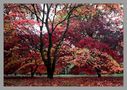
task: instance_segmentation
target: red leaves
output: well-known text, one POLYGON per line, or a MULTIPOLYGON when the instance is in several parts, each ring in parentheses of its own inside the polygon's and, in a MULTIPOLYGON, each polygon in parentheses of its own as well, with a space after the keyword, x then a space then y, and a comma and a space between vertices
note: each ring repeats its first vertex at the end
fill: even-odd
POLYGON ((5 15, 7 16, 4 16, 4 22, 9 21, 10 20, 10 16, 9 15, 5 15))
POLYGON ((36 71, 37 74, 42 74, 46 73, 46 67, 42 64, 40 65, 39 65, 36 71))
POLYGON ((92 37, 89 37, 85 38, 79 41, 79 43, 77 43, 77 46, 81 48, 86 47, 88 47, 92 49, 92 48, 96 48, 100 50, 104 48, 107 49, 109 48, 108 45, 107 45, 104 43, 103 43, 91 38, 92 37))
POLYGON ((33 20, 27 19, 23 20, 15 20, 13 23, 16 25, 29 24, 31 25, 38 24, 38 22, 33 20))
MULTIPOLYGON (((58 54, 59 60, 56 67, 57 67, 55 74, 59 74, 62 70, 64 66, 65 67, 69 64, 73 64, 77 67, 74 71, 74 73, 78 73, 78 74, 83 71, 84 72, 88 74, 93 74, 95 73, 94 69, 97 65, 102 67, 104 73, 109 73, 122 72, 122 69, 117 62, 110 62, 113 61, 122 61, 123 57, 121 52, 124 46, 120 44, 123 42, 123 33, 119 30, 124 30, 121 28, 117 28, 115 27, 120 25, 122 21, 122 17, 120 17, 116 18, 115 14, 124 15, 121 13, 112 13, 109 8, 110 5, 113 9, 117 9, 119 5, 111 6, 113 5, 104 4, 100 5, 101 9, 104 9, 104 12, 98 13, 97 9, 98 9, 99 4, 95 5, 87 4, 89 5, 84 4, 84 6, 78 8, 74 11, 72 17, 74 14, 79 16, 70 19, 69 29, 64 38, 63 44, 58 54), (113 22, 112 18, 111 17, 115 17, 113 25, 109 22, 113 22), (114 14, 112 16, 108 13, 114 14), (81 69, 85 67, 87 69, 81 69), (121 55, 118 55, 118 51, 119 53, 121 55), (106 19, 108 16, 108 20, 106 19)), ((49 34, 44 30, 42 30, 46 32, 42 36, 42 41, 41 41, 39 37, 40 31, 41 22, 35 21, 35 18, 33 17, 33 13, 30 13, 30 11, 25 9, 26 8, 22 9, 19 4, 5 4, 4 23, 7 25, 4 25, 5 29, 5 51, 9 51, 11 54, 12 52, 16 55, 14 59, 20 58, 19 59, 24 62, 22 62, 22 66, 23 66, 28 63, 28 67, 24 67, 27 68, 34 67, 34 66, 42 64, 41 60, 41 56, 39 52, 40 46, 40 42, 44 41, 43 42, 44 44, 44 48, 46 51, 49 44, 49 34), (38 25, 39 29, 36 29, 38 25), (15 33, 12 32, 15 31, 15 33)), ((55 47, 59 42, 60 39, 61 41, 61 36, 62 36, 66 27, 67 22, 62 23, 56 27, 55 31, 51 34, 52 43, 51 52, 51 58, 55 58, 53 56, 55 47)), ((61 7, 65 8, 56 13, 60 16, 62 17, 58 18, 57 19, 57 14, 54 22, 54 26, 60 20, 66 16, 67 10, 68 7, 64 7, 64 5, 61 7)), ((49 20, 48 25, 49 23, 49 32, 52 32, 52 24, 49 20)), ((27 6, 32 10, 33 10, 32 6, 28 4, 27 6)), ((11 57, 5 57, 5 59, 13 58, 11 57)), ((38 72, 44 72, 39 69, 38 72)), ((6 52, 6 56, 12 56, 7 54, 6 52)), ((38 67, 41 68, 45 70, 44 67, 38 67)), ((39 13, 35 13, 39 16, 40 18, 39 13)))
POLYGON ((91 87, 93 86, 97 86, 101 87, 108 86, 112 87, 117 86, 117 87, 119 86, 123 86, 123 78, 121 77, 103 77, 99 78, 95 77, 55 77, 54 79, 50 80, 45 77, 40 77, 30 78, 26 77, 28 78, 22 77, 17 77, 15 78, 4 78, 5 82, 4 80, 4 86, 56 86, 54 87, 61 86, 79 86, 77 87, 87 86, 91 87))
MULTIPOLYGON (((104 71, 101 73, 117 73, 118 71, 119 70, 116 70, 114 69, 121 68, 121 70, 122 70, 122 66, 119 65, 118 62, 116 62, 110 54, 110 53, 105 52, 101 51, 100 50, 93 47, 93 50, 92 47, 90 49, 84 48, 76 48, 78 47, 72 48, 74 49, 68 47, 65 45, 63 46, 62 46, 59 54, 60 54, 59 62, 60 60, 62 64, 62 62, 65 62, 66 63, 65 67, 69 64, 74 64, 75 68, 72 68, 71 70, 72 72, 70 73, 75 74, 80 74, 78 73, 83 72, 87 74, 95 74, 96 72, 94 68, 94 67, 98 66, 103 67, 100 69, 104 71)), ((123 72, 121 71, 119 71, 119 72, 123 72)), ((89 40, 91 40, 90 38, 89 40)))

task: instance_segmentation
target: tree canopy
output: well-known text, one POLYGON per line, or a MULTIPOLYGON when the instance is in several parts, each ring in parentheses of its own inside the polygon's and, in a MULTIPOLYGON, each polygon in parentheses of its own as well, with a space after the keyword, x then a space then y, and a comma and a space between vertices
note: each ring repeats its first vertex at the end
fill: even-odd
POLYGON ((54 4, 53 3, 47 4, 48 3, 42 4, 13 4, 9 3, 4 5, 4 74, 31 74, 32 77, 35 74, 43 74, 47 73, 49 78, 53 78, 53 74, 60 74, 65 73, 64 69, 68 69, 68 74, 78 74, 82 73, 87 74, 95 74, 96 72, 95 68, 98 67, 100 68, 103 74, 122 73, 123 71, 123 34, 124 30, 123 25, 123 5, 114 3, 111 4, 107 3, 101 4, 95 3, 87 4, 89 3, 79 4, 70 4, 72 3, 64 4, 58 4, 60 3, 54 4))

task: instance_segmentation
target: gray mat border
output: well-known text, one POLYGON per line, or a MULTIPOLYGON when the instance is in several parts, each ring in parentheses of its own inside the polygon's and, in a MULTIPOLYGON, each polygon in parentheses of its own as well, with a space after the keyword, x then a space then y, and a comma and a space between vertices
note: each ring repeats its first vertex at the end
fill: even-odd
POLYGON ((23 89, 31 90, 40 89, 38 90, 46 89, 50 90, 51 88, 51 90, 62 89, 76 89, 74 90, 81 89, 89 89, 100 90, 98 89, 103 90, 101 89, 105 90, 109 89, 116 90, 120 90, 120 89, 124 90, 124 89, 126 90, 127 82, 127 64, 126 66, 127 62, 126 58, 127 48, 127 36, 126 38, 127 33, 126 29, 127 27, 126 22, 127 24, 126 19, 127 21, 127 1, 125 0, 4 0, 0 1, 0 15, 1 13, 0 17, 1 15, 0 20, 1 20, 0 23, 1 23, 0 26, 0 45, 1 43, 0 50, 0 73, 1 71, 0 76, 0 86, 1 84, 0 88, 1 90, 4 89, 12 89, 10 90, 20 89, 18 90, 23 89), (3 84, 3 45, 4 47, 3 41, 3 37, 4 39, 3 34, 3 4, 6 3, 58 3, 56 2, 63 3, 123 3, 124 5, 124 30, 125 28, 124 35, 124 86, 122 87, 4 87, 3 84))

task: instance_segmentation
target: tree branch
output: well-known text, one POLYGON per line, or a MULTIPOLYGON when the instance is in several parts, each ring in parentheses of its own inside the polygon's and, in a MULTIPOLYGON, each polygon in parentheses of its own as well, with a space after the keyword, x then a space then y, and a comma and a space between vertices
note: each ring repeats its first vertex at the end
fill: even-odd
MULTIPOLYGON (((37 14, 34 4, 32 4, 34 10, 34 14, 35 12, 37 14)), ((37 21, 39 21, 38 18, 37 16, 37 21)))
MULTIPOLYGON (((46 13, 43 13, 42 20, 42 26, 40 26, 40 51, 43 61, 46 62, 44 54, 44 49, 43 51, 44 44, 42 40, 42 32, 44 21, 44 14, 46 13)), ((45 3, 43 6, 43 12, 45 8, 45 3)))
MULTIPOLYGON (((68 13, 68 14, 65 18, 65 19, 58 23, 54 28, 55 31, 55 29, 59 24, 63 22, 67 19, 67 23, 65 31, 64 31, 58 44, 57 44, 55 49, 53 62, 52 67, 52 69, 53 73, 55 69, 55 65, 58 57, 57 55, 59 47, 59 45, 60 47, 64 39, 69 27, 70 19, 72 13, 74 9, 80 6, 81 5, 77 6, 76 6, 72 8, 68 13)), ((71 4, 70 7, 71 8, 71 4)))
POLYGON ((50 33, 49 24, 48 23, 49 15, 52 3, 50 6, 47 4, 46 3, 47 8, 46 19, 45 24, 49 35, 50 33))
MULTIPOLYGON (((56 67, 55 66, 57 59, 57 55, 59 47, 60 46, 61 46, 63 40, 68 30, 69 26, 71 13, 70 13, 67 19, 67 23, 66 28, 63 34, 62 35, 61 39, 60 40, 55 49, 54 56, 53 63, 52 67, 56 67)), ((53 69, 54 69, 55 68, 53 68, 53 69)))
MULTIPOLYGON (((79 7, 83 5, 77 5, 79 6, 74 6, 68 13, 66 17, 61 21, 55 25, 56 26, 52 29, 55 30, 56 29, 58 25, 65 21, 68 17, 69 14, 73 12, 74 9, 79 7)), ((71 5, 70 4, 70 6, 71 6, 71 5)))
POLYGON ((56 11, 58 4, 55 5, 55 10, 52 23, 52 34, 55 29, 54 28, 54 22, 56 14, 56 11))
POLYGON ((36 14, 38 13, 33 12, 29 7, 23 4, 20 5, 25 6, 23 7, 27 9, 33 14, 35 14, 38 19, 42 21, 42 19, 36 14))

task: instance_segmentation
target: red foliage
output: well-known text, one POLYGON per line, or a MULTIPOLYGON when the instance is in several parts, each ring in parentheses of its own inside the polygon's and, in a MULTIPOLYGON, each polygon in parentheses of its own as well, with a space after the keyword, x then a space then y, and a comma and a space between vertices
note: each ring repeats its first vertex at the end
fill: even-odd
POLYGON ((4 80, 5 80, 4 82, 4 86, 55 86, 53 87, 62 86, 76 86, 80 87, 85 86, 100 86, 98 87, 111 86, 111 87, 118 86, 116 87, 121 86, 123 86, 123 78, 121 77, 104 77, 100 78, 94 77, 55 77, 54 79, 50 80, 44 77, 38 77, 30 78, 26 77, 28 78, 23 77, 19 78, 18 77, 12 78, 13 77, 9 78, 5 77, 4 80))
MULTIPOLYGON (((55 74, 58 74, 63 71, 61 70, 65 67, 70 63, 75 65, 72 71, 71 72, 75 74, 78 74, 82 72, 86 72, 88 74, 95 74, 94 68, 95 66, 91 66, 91 64, 87 63, 88 59, 91 59, 91 57, 96 58, 96 59, 95 63, 100 66, 105 70, 102 72, 109 73, 118 72, 122 71, 122 68, 120 67, 115 66, 114 63, 110 62, 111 58, 109 59, 110 56, 117 62, 120 64, 123 62, 123 53, 120 52, 123 50, 123 45, 120 44, 123 42, 123 29, 118 27, 121 25, 122 20, 122 16, 114 20, 109 20, 109 22, 106 22, 107 18, 110 19, 109 16, 110 10, 115 9, 115 10, 114 14, 119 15, 123 15, 122 9, 118 9, 119 5, 113 6, 115 5, 102 4, 103 7, 105 12, 101 12, 98 16, 97 14, 98 14, 96 10, 100 10, 97 8, 102 5, 97 4, 95 7, 90 5, 83 5, 85 6, 79 8, 73 12, 73 15, 78 15, 78 16, 70 19, 70 23, 68 31, 65 36, 63 42, 63 44, 59 50, 58 58, 59 56, 58 62, 56 66, 56 70, 55 74), (83 49, 88 49, 89 51, 86 55, 84 54, 83 49), (102 62, 106 64, 99 64, 100 61, 104 61, 102 62), (95 53, 98 56, 93 57, 95 53), (119 13, 117 9, 121 11, 119 13), (111 68, 111 70, 108 69, 111 68)), ((44 49, 46 50, 50 43, 47 41, 49 41, 48 32, 44 33, 42 37, 42 41, 41 41, 39 37, 40 31, 35 29, 34 27, 35 23, 36 25, 40 26, 40 22, 35 20, 30 16, 31 17, 27 17, 31 14, 28 10, 21 8, 22 4, 5 4, 4 6, 5 10, 4 15, 4 36, 5 34, 4 43, 4 53, 5 69, 5 73, 13 73, 24 66, 24 65, 28 64, 28 66, 23 68, 21 71, 25 70, 25 73, 31 72, 29 68, 34 68, 32 67, 38 66, 36 73, 45 73, 46 69, 43 64, 41 58, 41 56, 39 52, 40 47, 40 41, 41 43, 43 40, 44 45, 44 49), (8 63, 12 63, 14 65, 8 65, 8 63), (15 54, 14 58, 13 54, 15 54), (13 62, 10 61, 13 60, 13 62)), ((51 37, 52 37, 52 42, 53 46, 52 48, 54 49, 56 45, 61 39, 61 37, 64 32, 65 26, 66 26, 66 22, 64 22, 59 25, 56 28, 51 37)), ((62 19, 66 14, 66 4, 64 8, 65 9, 60 10, 60 12, 57 12, 62 18, 58 18, 54 21, 58 21, 62 19)), ((49 23, 49 28, 50 28, 49 32, 52 32, 51 23, 49 23)), ((28 7, 32 10, 33 10, 29 5, 28 3, 28 7)), ((53 53, 51 53, 51 57, 53 57, 53 53)), ((92 63, 94 62, 93 60, 92 63)))

